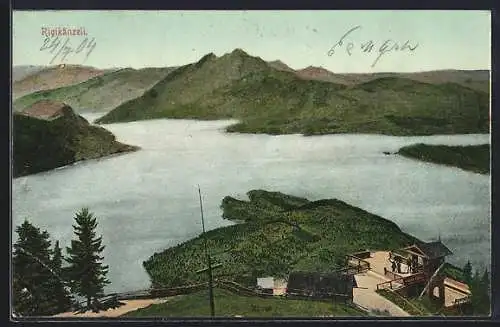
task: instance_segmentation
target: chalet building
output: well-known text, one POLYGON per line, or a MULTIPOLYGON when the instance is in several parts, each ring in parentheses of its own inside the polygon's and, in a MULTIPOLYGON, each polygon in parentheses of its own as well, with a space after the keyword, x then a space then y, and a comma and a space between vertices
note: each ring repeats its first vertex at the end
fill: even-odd
POLYGON ((433 242, 419 242, 407 247, 390 252, 388 261, 392 263, 390 267, 384 268, 385 275, 389 277, 394 281, 403 285, 409 295, 413 295, 421 290, 426 290, 426 292, 431 299, 444 303, 445 293, 444 276, 438 272, 445 263, 445 258, 453 253, 440 241, 433 242))

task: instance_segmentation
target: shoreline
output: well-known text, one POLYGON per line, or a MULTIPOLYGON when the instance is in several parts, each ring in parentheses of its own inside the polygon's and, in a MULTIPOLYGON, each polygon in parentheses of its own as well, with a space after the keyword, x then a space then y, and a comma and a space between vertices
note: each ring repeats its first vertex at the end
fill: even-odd
POLYGON ((399 149, 395 154, 405 158, 445 166, 457 168, 465 171, 483 175, 491 175, 491 159, 490 155, 491 151, 491 144, 463 145, 458 146, 440 145, 434 145, 421 143, 405 146, 399 149))
POLYGON ((140 151, 142 148, 138 146, 133 145, 129 145, 118 142, 126 148, 118 149, 117 151, 101 156, 93 158, 83 159, 77 160, 71 163, 46 170, 41 171, 32 173, 17 175, 19 176, 12 176, 12 180, 24 177, 47 173, 54 171, 65 169, 84 163, 101 160, 108 159, 129 153, 140 151))
MULTIPOLYGON (((241 122, 239 119, 228 119, 222 118, 218 119, 188 118, 162 117, 164 118, 148 118, 136 120, 109 122, 102 123, 96 121, 99 119, 94 119, 92 122, 93 125, 102 126, 118 125, 130 123, 137 123, 155 121, 162 121, 189 122, 202 123, 206 122, 221 123, 225 122, 229 125, 220 127, 222 132, 229 135, 255 135, 278 136, 300 136, 310 138, 316 137, 339 136, 363 136, 407 138, 422 137, 422 138, 431 137, 467 136, 491 136, 491 132, 483 133, 477 131, 468 133, 447 133, 425 134, 390 134, 382 132, 375 132, 371 133, 365 132, 342 132, 328 133, 310 134, 295 132, 297 133, 273 133, 245 131, 227 131, 226 129, 241 122)), ((462 144, 466 146, 470 144, 462 144)), ((469 145, 476 145, 474 143, 469 145)))

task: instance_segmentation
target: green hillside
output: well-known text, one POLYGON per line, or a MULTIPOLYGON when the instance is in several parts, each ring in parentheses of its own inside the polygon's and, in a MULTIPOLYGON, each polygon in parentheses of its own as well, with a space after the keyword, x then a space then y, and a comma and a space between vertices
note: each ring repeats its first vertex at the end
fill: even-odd
POLYGON ((36 173, 49 170, 83 160, 97 158, 116 153, 132 151, 138 148, 117 142, 113 134, 100 126, 91 126, 84 118, 68 111, 64 116, 51 121, 39 119, 15 113, 13 117, 13 173, 14 177, 36 173))
MULTIPOLYGON (((326 301, 295 300, 289 299, 249 297, 234 294, 228 291, 221 289, 214 289, 214 295, 215 313, 217 317, 232 317, 236 316, 249 317, 322 317, 334 316, 338 317, 347 316, 367 316, 367 313, 348 305, 326 301)), ((208 305, 208 295, 206 290, 193 294, 178 296, 165 303, 155 304, 148 307, 129 312, 122 317, 210 317, 210 310, 208 305)))
POLYGON ((401 148, 397 153, 403 156, 429 162, 457 167, 466 170, 484 174, 490 174, 490 145, 488 144, 465 146, 428 145, 419 143, 401 148))
POLYGON ((40 91, 26 95, 14 101, 13 108, 17 111, 25 108, 40 100, 54 100, 64 102, 72 107, 77 112, 98 112, 110 110, 124 102, 142 95, 144 91, 148 89, 176 68, 167 67, 165 68, 149 68, 137 69, 127 68, 105 73, 104 75, 95 77, 79 84, 48 90, 40 91))
MULTIPOLYGON (((232 280, 248 286, 254 286, 257 277, 274 276, 287 276, 291 270, 310 271, 331 271, 345 265, 344 255, 364 249, 379 250, 387 250, 401 247, 413 243, 416 239, 402 232, 398 226, 390 221, 347 204, 339 200, 331 200, 309 201, 280 193, 255 190, 248 193, 250 201, 242 201, 226 196, 222 202, 223 215, 225 219, 244 222, 207 232, 208 246, 215 262, 223 265, 214 270, 214 277, 232 280)), ((202 237, 198 237, 155 254, 143 263, 154 287, 172 287, 205 281, 207 276, 195 272, 206 267, 202 237)))
POLYGON ((99 123, 107 123, 159 118, 185 118, 208 119, 233 118, 240 120, 238 124, 228 127, 229 132, 261 133, 276 134, 301 133, 308 135, 338 133, 378 133, 394 135, 418 135, 464 133, 489 133, 489 97, 487 93, 452 83, 440 84, 430 84, 398 77, 386 77, 351 86, 322 81, 302 79, 292 72, 276 70, 260 58, 250 56, 241 50, 236 50, 219 58, 212 54, 206 56, 196 63, 181 67, 139 97, 122 104, 99 119, 99 123))

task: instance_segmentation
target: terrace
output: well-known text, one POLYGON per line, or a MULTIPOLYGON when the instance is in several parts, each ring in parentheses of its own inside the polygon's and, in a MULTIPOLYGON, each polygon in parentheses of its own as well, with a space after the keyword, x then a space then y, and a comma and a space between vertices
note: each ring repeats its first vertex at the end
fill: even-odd
POLYGON ((357 260, 362 262, 369 266, 370 273, 374 276, 378 276, 379 281, 376 287, 377 290, 386 289, 393 291, 405 297, 418 297, 424 289, 430 298, 437 300, 445 307, 449 307, 455 305, 459 302, 468 300, 470 293, 468 286, 438 273, 444 262, 444 258, 448 255, 452 254, 450 250, 439 241, 427 243, 420 243, 404 248, 391 251, 380 251, 372 252, 366 251, 359 257, 357 253, 350 257, 349 263, 354 266, 357 260))

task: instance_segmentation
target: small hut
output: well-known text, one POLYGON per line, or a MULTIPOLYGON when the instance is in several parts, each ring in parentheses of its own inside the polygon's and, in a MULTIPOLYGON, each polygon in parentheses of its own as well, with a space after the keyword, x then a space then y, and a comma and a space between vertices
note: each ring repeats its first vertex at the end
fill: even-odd
POLYGON ((354 275, 343 272, 331 272, 327 273, 311 272, 293 272, 289 275, 287 287, 287 294, 291 295, 304 296, 315 298, 332 298, 337 301, 352 301, 353 297, 353 288, 357 287, 354 275))

